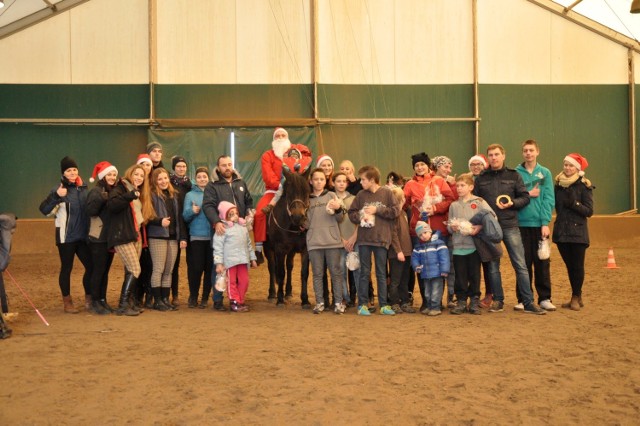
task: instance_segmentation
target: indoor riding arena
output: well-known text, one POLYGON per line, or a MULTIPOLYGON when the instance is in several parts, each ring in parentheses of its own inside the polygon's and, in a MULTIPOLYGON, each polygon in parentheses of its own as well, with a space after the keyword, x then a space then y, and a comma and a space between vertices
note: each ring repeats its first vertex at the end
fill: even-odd
MULTIPOLYGON (((1 339, 0 425, 363 424, 637 424, 640 413, 639 331, 640 221, 638 214, 638 102, 640 90, 640 15, 630 14, 631 0, 551 1, 547 0, 4 0, 0 13, 0 163, 3 173, 0 211, 18 216, 8 267, 2 273, 9 311, 3 313, 11 338, 1 339), (449 157, 453 176, 469 172, 468 160, 494 143, 504 146, 509 169, 523 163, 522 143, 533 138, 540 147, 539 163, 558 176, 568 153, 579 153, 590 161, 585 174, 595 187, 580 311, 560 307, 573 297, 567 269, 555 243, 551 245, 551 300, 558 309, 539 316, 516 311, 516 278, 505 249, 500 265, 505 296, 504 312, 452 315, 446 307, 440 316, 421 315, 419 289, 413 290, 415 314, 361 316, 353 306, 340 316, 328 310, 317 316, 301 306, 300 257, 293 264, 293 295, 280 307, 268 300, 269 272, 266 263, 250 270, 246 313, 214 310, 211 298, 204 309, 188 308, 187 256, 183 249, 179 269, 180 307, 169 313, 147 308, 139 315, 97 315, 84 307, 83 264, 76 257, 71 275, 71 295, 80 313, 66 314, 58 280, 60 265, 54 217, 41 214, 40 203, 61 184, 60 162, 66 155, 73 158, 86 186, 97 162, 110 161, 122 175, 153 142, 162 146, 163 165, 170 170, 173 156, 182 156, 194 186, 197 167, 216 168, 219 156, 228 155, 249 189, 254 208, 266 192, 261 157, 272 148, 274 128, 285 128, 292 143, 307 146, 315 159, 329 154, 336 166, 348 159, 356 166, 375 165, 384 177, 392 170, 410 180, 414 153, 449 157), (588 3, 623 4, 629 35, 585 15, 588 3)), ((107 301, 117 308, 126 269, 117 254, 108 274, 107 301)), ((307 286, 314 306, 312 277, 307 286)))

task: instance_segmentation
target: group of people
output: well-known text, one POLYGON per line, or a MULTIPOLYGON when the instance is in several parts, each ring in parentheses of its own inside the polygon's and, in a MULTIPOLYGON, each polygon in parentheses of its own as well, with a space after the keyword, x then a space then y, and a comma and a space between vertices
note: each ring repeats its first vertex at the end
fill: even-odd
POLYGON ((282 193, 283 169, 308 176, 310 192, 305 229, 315 297, 315 315, 330 309, 339 314, 354 306, 358 315, 415 313, 413 297, 416 280, 422 300, 419 312, 429 316, 439 316, 446 306, 451 314, 504 311, 504 296, 500 267, 503 243, 516 275, 516 310, 539 315, 557 309, 552 302, 549 262, 549 238, 556 244, 568 271, 573 298, 561 306, 580 311, 586 249, 589 245, 587 220, 593 213, 592 183, 583 175, 589 162, 577 152, 566 155, 561 172, 555 176, 536 161, 540 151, 537 141, 527 140, 522 145, 522 162, 513 169, 506 166, 506 153, 502 145, 490 145, 484 154, 475 155, 468 161, 469 172, 452 176, 452 161, 443 154, 432 158, 423 152, 412 155, 413 177, 406 179, 392 170, 384 182, 378 168, 367 164, 358 170, 346 159, 336 168, 330 155, 322 154, 314 162, 307 146, 292 144, 285 129, 275 129, 271 148, 260 157, 265 191, 255 210, 249 189, 227 155, 220 156, 211 175, 206 167, 197 168, 193 184, 187 175, 187 162, 181 155, 171 158, 172 174, 162 165, 162 146, 154 141, 120 179, 116 168, 108 162, 97 163, 92 174, 95 185, 90 191, 79 176, 76 162, 68 156, 61 160, 62 178, 39 207, 44 215, 55 215, 56 240, 61 262, 59 282, 65 312, 78 313, 70 294, 70 275, 75 255, 84 264, 85 309, 98 314, 138 315, 145 307, 165 311, 177 310, 180 250, 186 249, 189 290, 188 306, 205 308, 212 292, 214 309, 225 310, 222 291, 227 288, 231 311, 249 312, 245 297, 249 281, 248 269, 262 263, 268 215, 282 193), (106 288, 114 251, 120 256, 126 272, 117 309, 106 303, 106 288), (481 300, 480 275, 484 274, 485 294, 481 300), (551 234, 549 225, 555 208, 557 218, 551 234), (372 303, 374 276, 378 308, 372 303), (252 229, 255 249, 249 236, 252 229), (538 296, 534 301, 533 284, 538 296))

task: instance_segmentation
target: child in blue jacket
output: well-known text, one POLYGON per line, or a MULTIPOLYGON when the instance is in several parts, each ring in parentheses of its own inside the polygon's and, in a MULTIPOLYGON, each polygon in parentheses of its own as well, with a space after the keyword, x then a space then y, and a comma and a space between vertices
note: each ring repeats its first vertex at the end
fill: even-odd
POLYGON ((440 233, 437 231, 433 233, 428 223, 419 220, 416 224, 416 234, 420 240, 420 243, 414 247, 411 259, 411 264, 416 273, 420 273, 420 279, 423 280, 426 303, 425 308, 421 310, 421 313, 431 316, 436 316, 441 314, 441 306, 444 284, 444 278, 447 277, 450 270, 450 261, 449 252, 447 246, 440 238, 440 233))

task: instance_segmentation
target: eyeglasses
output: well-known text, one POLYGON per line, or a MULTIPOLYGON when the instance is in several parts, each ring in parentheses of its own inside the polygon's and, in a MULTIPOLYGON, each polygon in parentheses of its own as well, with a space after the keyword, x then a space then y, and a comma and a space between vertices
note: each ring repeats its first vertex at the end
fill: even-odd
POLYGON ((470 166, 473 167, 484 167, 484 164, 482 163, 471 163, 470 166))

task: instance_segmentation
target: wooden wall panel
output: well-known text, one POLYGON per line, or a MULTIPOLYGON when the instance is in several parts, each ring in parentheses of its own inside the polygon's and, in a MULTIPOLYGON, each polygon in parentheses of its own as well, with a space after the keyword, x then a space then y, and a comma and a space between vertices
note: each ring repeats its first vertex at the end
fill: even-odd
POLYGON ((79 84, 137 84, 149 82, 148 16, 148 0, 93 0, 70 10, 71 34, 71 82, 79 84))

